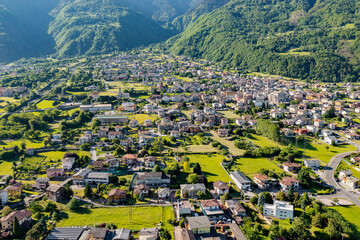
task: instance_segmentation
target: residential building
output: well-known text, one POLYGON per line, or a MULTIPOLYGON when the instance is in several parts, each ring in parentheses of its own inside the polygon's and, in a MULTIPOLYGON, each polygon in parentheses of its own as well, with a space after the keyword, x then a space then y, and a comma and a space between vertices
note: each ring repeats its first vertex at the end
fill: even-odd
POLYGON ((48 179, 49 178, 60 177, 64 176, 64 169, 62 168, 48 168, 46 171, 48 179))
POLYGON ((8 195, 8 191, 6 190, 0 190, 0 197, 1 205, 3 206, 8 203, 9 198, 8 195))
POLYGON ((246 212, 246 210, 238 200, 230 199, 225 201, 225 205, 231 212, 233 216, 237 216, 244 217, 247 215, 246 212))
POLYGON ((320 165, 320 161, 318 160, 304 160, 304 164, 306 168, 307 167, 315 170, 319 169, 320 165))
POLYGON ((92 184, 90 185, 105 184, 109 184, 109 176, 113 175, 111 173, 99 172, 90 172, 86 175, 85 180, 85 184, 88 183, 92 184))
POLYGON ((269 180, 268 176, 264 174, 258 174, 254 176, 254 181, 257 185, 259 189, 264 190, 262 189, 266 189, 270 187, 269 180))
POLYGON ((218 134, 220 137, 224 137, 228 135, 229 131, 228 129, 218 129, 218 134))
POLYGON ((164 187, 170 185, 171 180, 170 176, 166 175, 161 172, 146 172, 144 173, 138 173, 135 178, 135 183, 138 184, 145 184, 151 187, 164 187))
POLYGON ((83 111, 97 112, 100 111, 111 111, 112 109, 112 105, 110 104, 101 104, 97 105, 80 105, 80 110, 83 111))
POLYGON ((263 213, 265 216, 269 216, 274 217, 280 219, 286 219, 288 218, 293 219, 294 217, 294 206, 292 205, 288 202, 283 201, 279 201, 275 200, 273 204, 265 204, 263 209, 263 213))
POLYGON ((198 184, 182 184, 180 185, 181 193, 181 197, 184 198, 185 198, 186 193, 185 195, 186 192, 188 196, 188 198, 197 198, 198 196, 198 192, 200 191, 205 194, 206 192, 206 188, 204 184, 202 183, 198 184))
POLYGON ((182 216, 191 216, 192 210, 191 204, 189 200, 178 200, 176 210, 176 214, 179 220, 181 217, 182 216))
POLYGON ((189 217, 187 218, 188 226, 189 230, 193 231, 194 234, 209 234, 211 230, 211 224, 208 217, 206 216, 200 216, 196 217, 189 217))
POLYGON ((170 199, 171 193, 171 192, 170 188, 159 188, 158 191, 158 198, 161 199, 166 200, 170 199))
POLYGON ((213 184, 215 192, 218 195, 223 195, 227 193, 229 193, 229 188, 228 184, 219 180, 217 181, 213 184))
POLYGON ((283 165, 284 170, 290 172, 296 172, 300 170, 301 169, 301 165, 297 163, 291 162, 285 162, 283 165))
POLYGON ((284 177, 280 182, 281 190, 287 193, 291 186, 293 190, 296 191, 300 189, 300 181, 296 179, 293 177, 284 177))
POLYGON ((140 230, 139 236, 139 240, 157 240, 159 236, 159 229, 157 228, 144 228, 140 230))
POLYGON ((61 202, 63 198, 63 194, 64 190, 63 186, 59 185, 51 185, 46 189, 47 191, 48 199, 55 202, 61 202))
POLYGON ((251 182, 244 174, 239 171, 235 171, 237 172, 231 172, 230 176, 231 178, 235 183, 240 190, 250 190, 251 188, 251 182))
POLYGON ((53 228, 50 233, 47 237, 46 240, 79 240, 82 235, 84 231, 84 228, 80 227, 55 227, 57 228, 53 228))
POLYGON ((46 190, 46 188, 50 185, 50 181, 49 178, 38 178, 37 177, 36 182, 33 187, 36 189, 41 190, 46 190))
POLYGON ((32 218, 31 219, 32 213, 32 212, 28 210, 16 210, 5 216, 0 219, 1 223, 2 230, 12 230, 13 226, 14 218, 16 217, 21 227, 22 226, 29 226, 31 222, 32 218))
POLYGON ((206 215, 210 221, 216 222, 225 218, 225 214, 223 210, 221 208, 219 202, 215 199, 212 199, 208 200, 202 200, 198 202, 200 202, 200 206, 205 216, 206 215))
POLYGON ((126 199, 127 192, 123 190, 121 190, 117 188, 112 190, 111 190, 108 195, 108 200, 111 202, 118 203, 126 199))

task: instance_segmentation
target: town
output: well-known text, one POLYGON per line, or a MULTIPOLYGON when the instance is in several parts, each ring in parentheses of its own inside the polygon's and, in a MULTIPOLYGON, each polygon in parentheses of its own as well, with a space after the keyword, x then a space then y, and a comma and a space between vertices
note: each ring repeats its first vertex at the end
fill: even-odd
POLYGON ((1 235, 2 239, 86 239, 143 240, 168 239, 184 240, 207 239, 359 239, 360 191, 360 85, 353 83, 333 83, 309 82, 275 76, 247 72, 242 69, 228 69, 209 61, 143 51, 65 60, 42 59, 35 62, 18 62, 0 66, 0 133, 1 145, 0 160, 1 235))

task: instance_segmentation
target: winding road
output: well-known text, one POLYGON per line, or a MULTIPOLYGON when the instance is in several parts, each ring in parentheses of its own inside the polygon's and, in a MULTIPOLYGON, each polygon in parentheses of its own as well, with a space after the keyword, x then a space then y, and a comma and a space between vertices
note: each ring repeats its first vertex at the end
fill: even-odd
MULTIPOLYGON (((332 186, 336 193, 332 197, 347 199, 354 203, 355 204, 360 207, 360 201, 359 199, 360 195, 346 189, 342 188, 335 178, 335 172, 337 168, 341 162, 343 158, 355 152, 345 152, 347 153, 342 153, 337 155, 333 157, 325 168, 322 175, 324 179, 328 185, 332 186)), ((354 143, 354 142, 346 140, 348 143, 356 147, 359 152, 360 150, 360 145, 354 143)))

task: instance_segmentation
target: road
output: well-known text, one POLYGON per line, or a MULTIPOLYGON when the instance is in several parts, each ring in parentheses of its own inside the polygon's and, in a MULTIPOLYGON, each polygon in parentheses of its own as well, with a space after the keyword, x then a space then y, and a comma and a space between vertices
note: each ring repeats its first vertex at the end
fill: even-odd
MULTIPOLYGON (((340 163, 343 158, 355 152, 345 152, 347 153, 342 153, 337 155, 333 157, 325 168, 322 175, 323 175, 324 180, 326 181, 328 185, 332 186, 336 193, 333 197, 347 199, 351 201, 355 204, 360 207, 360 201, 359 199, 360 195, 345 189, 340 186, 340 185, 335 178, 335 172, 340 163)), ((351 141, 347 140, 344 140, 348 143, 356 147, 359 152, 360 150, 360 146, 351 141)))

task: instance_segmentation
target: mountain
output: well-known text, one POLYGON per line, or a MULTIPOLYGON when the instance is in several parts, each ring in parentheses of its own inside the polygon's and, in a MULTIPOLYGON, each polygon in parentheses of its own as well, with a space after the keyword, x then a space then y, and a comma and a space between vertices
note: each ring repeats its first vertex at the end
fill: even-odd
POLYGON ((50 10, 56 7, 59 2, 58 0, 0 0, 0 61, 9 61, 24 57, 35 57, 44 54, 49 54, 53 52, 54 41, 52 39, 47 33, 48 25, 53 19, 49 14, 50 10))
POLYGON ((61 6, 61 9, 56 10, 55 20, 50 23, 49 32, 54 38, 56 45, 56 50, 58 57, 67 56, 89 54, 100 54, 124 50, 161 41, 166 39, 174 34, 171 30, 162 28, 157 22, 138 11, 128 2, 121 0, 77 0, 61 6))
POLYGON ((129 49, 162 41, 178 33, 171 25, 173 19, 185 13, 188 9, 197 4, 201 0, 0 0, 0 61, 9 61, 24 57, 33 57, 42 56, 54 53, 59 57, 93 54, 100 54, 129 49))
POLYGON ((196 6, 203 0, 134 0, 130 3, 140 11, 148 16, 152 17, 156 21, 161 22, 166 24, 170 24, 175 18, 184 14, 191 8, 196 6))
POLYGON ((193 5, 186 13, 178 17, 174 20, 172 24, 174 25, 179 32, 181 32, 185 29, 199 17, 204 14, 207 13, 211 12, 216 9, 224 5, 229 2, 231 1, 229 0, 202 0, 193 5))
POLYGON ((167 41, 166 45, 170 47, 171 53, 209 59, 223 62, 226 66, 235 67, 257 72, 264 72, 302 79, 317 79, 325 81, 354 81, 358 79, 360 44, 359 36, 360 18, 360 0, 355 0, 260 0, 231 0, 230 2, 205 14, 193 13, 199 16, 183 32, 167 41))

